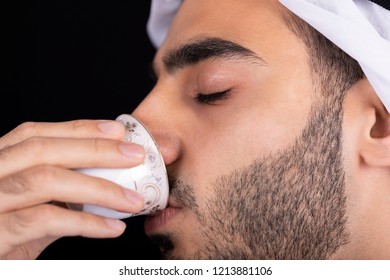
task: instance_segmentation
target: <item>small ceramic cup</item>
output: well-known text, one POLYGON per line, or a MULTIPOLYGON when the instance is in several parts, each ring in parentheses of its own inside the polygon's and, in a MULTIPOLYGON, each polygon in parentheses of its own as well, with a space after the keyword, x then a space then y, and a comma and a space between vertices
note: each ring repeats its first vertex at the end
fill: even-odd
POLYGON ((142 194, 145 199, 145 207, 140 213, 126 213, 120 212, 95 205, 87 204, 68 204, 69 209, 80 210, 110 218, 121 219, 141 215, 151 215, 162 210, 167 206, 169 191, 168 177, 163 159, 156 142, 150 133, 141 122, 132 116, 127 114, 122 114, 115 119, 124 124, 126 129, 126 141, 134 142, 143 146, 146 152, 146 158, 143 164, 132 168, 114 169, 116 168, 94 168, 78 169, 79 172, 89 175, 103 178, 114 182, 126 188, 132 189, 142 194))

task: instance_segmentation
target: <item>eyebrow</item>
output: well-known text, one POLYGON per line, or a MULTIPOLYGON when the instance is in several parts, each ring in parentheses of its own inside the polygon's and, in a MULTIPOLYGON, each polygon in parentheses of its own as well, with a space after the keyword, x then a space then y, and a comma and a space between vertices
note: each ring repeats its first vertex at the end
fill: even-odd
POLYGON ((264 65, 268 64, 261 57, 251 50, 237 43, 219 38, 205 38, 189 43, 183 45, 175 49, 169 51, 162 58, 164 66, 169 73, 173 73, 174 71, 185 67, 190 66, 202 61, 211 59, 242 60, 247 60, 257 64, 264 65))

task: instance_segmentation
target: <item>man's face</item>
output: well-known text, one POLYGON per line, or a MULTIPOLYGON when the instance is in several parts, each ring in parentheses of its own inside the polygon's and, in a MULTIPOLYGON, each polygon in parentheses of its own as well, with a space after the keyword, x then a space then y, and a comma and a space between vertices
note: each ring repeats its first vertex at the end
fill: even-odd
POLYGON ((210 0, 185 0, 174 20, 167 38, 155 57, 154 66, 158 79, 155 88, 133 113, 151 129, 162 151, 170 178, 171 195, 168 208, 158 215, 146 218, 145 231, 158 242, 166 258, 280 259, 327 258, 348 240, 344 225, 345 219, 344 173, 341 163, 341 108, 322 98, 312 81, 304 44, 286 27, 281 18, 281 7, 277 0, 262 1, 210 0))

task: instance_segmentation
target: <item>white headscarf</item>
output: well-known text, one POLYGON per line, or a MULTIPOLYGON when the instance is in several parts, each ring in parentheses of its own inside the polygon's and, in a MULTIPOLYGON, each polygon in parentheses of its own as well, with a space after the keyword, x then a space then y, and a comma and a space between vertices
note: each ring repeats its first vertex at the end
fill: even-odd
POLYGON ((147 31, 150 39, 152 43, 156 48, 160 47, 166 36, 170 25, 174 17, 182 2, 182 0, 152 0, 149 18, 147 24, 147 31))
MULTIPOLYGON (((389 113, 390 111, 390 11, 368 0, 279 0, 284 6, 301 18, 356 60, 357 60, 368 79, 389 113)), ((151 41, 156 48, 160 46, 165 38, 168 30, 173 18, 181 4, 183 0, 152 0, 150 14, 147 26, 147 31, 151 41)))

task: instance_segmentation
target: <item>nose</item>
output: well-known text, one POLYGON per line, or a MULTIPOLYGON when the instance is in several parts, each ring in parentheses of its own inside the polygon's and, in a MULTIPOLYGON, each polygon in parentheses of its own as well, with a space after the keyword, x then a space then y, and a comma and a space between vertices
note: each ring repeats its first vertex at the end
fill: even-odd
POLYGON ((160 150, 166 166, 173 165, 180 158, 182 149, 182 142, 178 128, 174 123, 178 120, 174 116, 174 110, 170 110, 172 104, 169 104, 169 100, 165 99, 155 92, 152 91, 139 105, 134 111, 132 115, 141 121, 151 133, 156 141, 160 150))

